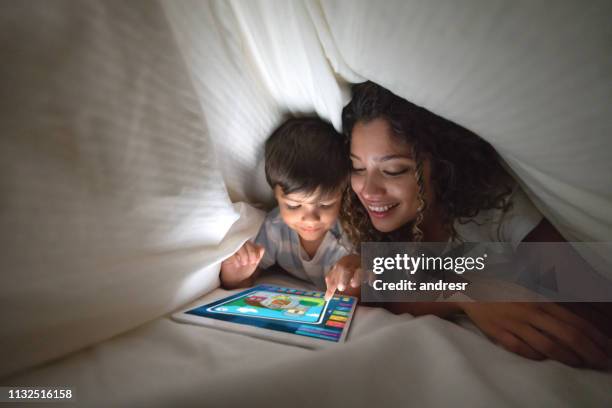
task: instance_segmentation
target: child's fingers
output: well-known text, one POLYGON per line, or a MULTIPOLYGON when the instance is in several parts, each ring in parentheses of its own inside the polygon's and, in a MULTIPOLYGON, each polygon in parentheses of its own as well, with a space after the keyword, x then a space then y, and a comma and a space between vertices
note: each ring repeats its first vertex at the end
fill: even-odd
POLYGON ((236 253, 226 260, 229 262, 235 267, 240 267, 240 260, 236 253))
POLYGON ((255 250, 256 250, 257 260, 257 264, 262 259, 265 253, 265 247, 258 245, 254 244, 255 250))
POLYGON ((248 251, 246 247, 246 245, 245 245, 239 249, 236 253, 235 256, 237 257, 239 262, 239 266, 245 266, 249 264, 249 258, 248 251))
POLYGON ((265 248, 252 242, 248 241, 243 245, 248 254, 248 264, 252 265, 253 264, 258 264, 261 259, 265 253, 265 248))
POLYGON ((235 266, 237 267, 241 267, 242 265, 242 261, 240 255, 237 253, 233 255, 234 263, 235 266))
POLYGON ((247 253, 248 264, 251 265, 258 262, 258 254, 256 249, 252 243, 248 242, 244 246, 247 253))

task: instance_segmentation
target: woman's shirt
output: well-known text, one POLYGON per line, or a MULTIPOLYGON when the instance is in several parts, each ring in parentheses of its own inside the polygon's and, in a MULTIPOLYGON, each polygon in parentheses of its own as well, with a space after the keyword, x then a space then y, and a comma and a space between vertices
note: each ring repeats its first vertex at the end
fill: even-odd
POLYGON ((475 217, 466 222, 455 221, 454 226, 460 240, 467 242, 510 242, 515 249, 523 240, 540 222, 543 218, 542 214, 538 210, 529 199, 522 189, 518 185, 508 199, 512 204, 511 208, 505 213, 499 209, 492 209, 480 211, 475 217))

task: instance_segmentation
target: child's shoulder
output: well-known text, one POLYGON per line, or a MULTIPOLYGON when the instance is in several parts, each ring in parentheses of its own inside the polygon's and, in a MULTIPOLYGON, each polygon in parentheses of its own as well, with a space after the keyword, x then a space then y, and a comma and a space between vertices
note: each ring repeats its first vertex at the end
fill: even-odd
POLYGON ((336 244, 345 249, 349 253, 353 251, 353 246, 348 236, 342 227, 340 221, 336 221, 334 225, 329 231, 333 238, 336 244))
POLYGON ((278 241, 282 236, 285 232, 285 228, 281 218, 279 209, 276 207, 267 213, 261 226, 260 227, 259 232, 256 239, 256 243, 262 245, 264 241, 278 241))
POLYGON ((270 220, 279 219, 280 217, 280 211, 278 206, 274 208, 267 213, 265 218, 266 220, 270 220))
POLYGON ((267 213, 264 221, 264 225, 268 225, 281 224, 283 223, 282 220, 280 213, 279 207, 276 207, 267 213))

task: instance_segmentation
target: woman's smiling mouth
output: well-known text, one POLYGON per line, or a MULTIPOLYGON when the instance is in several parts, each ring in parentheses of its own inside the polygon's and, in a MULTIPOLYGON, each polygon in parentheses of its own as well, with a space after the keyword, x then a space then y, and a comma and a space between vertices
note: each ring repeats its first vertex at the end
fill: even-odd
POLYGON ((368 211, 373 217, 380 218, 386 217, 391 211, 399 205, 399 203, 394 203, 390 204, 365 204, 368 211))

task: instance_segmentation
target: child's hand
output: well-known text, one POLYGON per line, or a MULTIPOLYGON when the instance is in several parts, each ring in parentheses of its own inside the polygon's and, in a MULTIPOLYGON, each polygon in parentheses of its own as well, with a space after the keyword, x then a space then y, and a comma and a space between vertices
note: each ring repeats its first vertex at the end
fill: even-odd
POLYGON ((242 286, 249 278, 253 277, 259 263, 265 252, 265 248, 249 241, 247 241, 236 253, 222 262, 220 277, 222 285, 226 288, 230 289, 242 286))
POLYGON ((359 290, 361 283, 362 270, 361 269, 361 259, 359 255, 347 255, 339 260, 332 268, 326 276, 325 279, 327 289, 324 297, 326 301, 330 300, 333 296, 336 290, 343 292, 348 289, 350 293, 346 293, 347 295, 358 296, 359 290))
POLYGON ((465 303, 461 305, 467 314, 482 331, 493 340, 508 350, 527 358, 539 360, 548 358, 559 361, 571 366, 581 367, 604 368, 609 362, 612 354, 611 345, 611 340, 588 322, 562 307, 553 303, 465 303))

